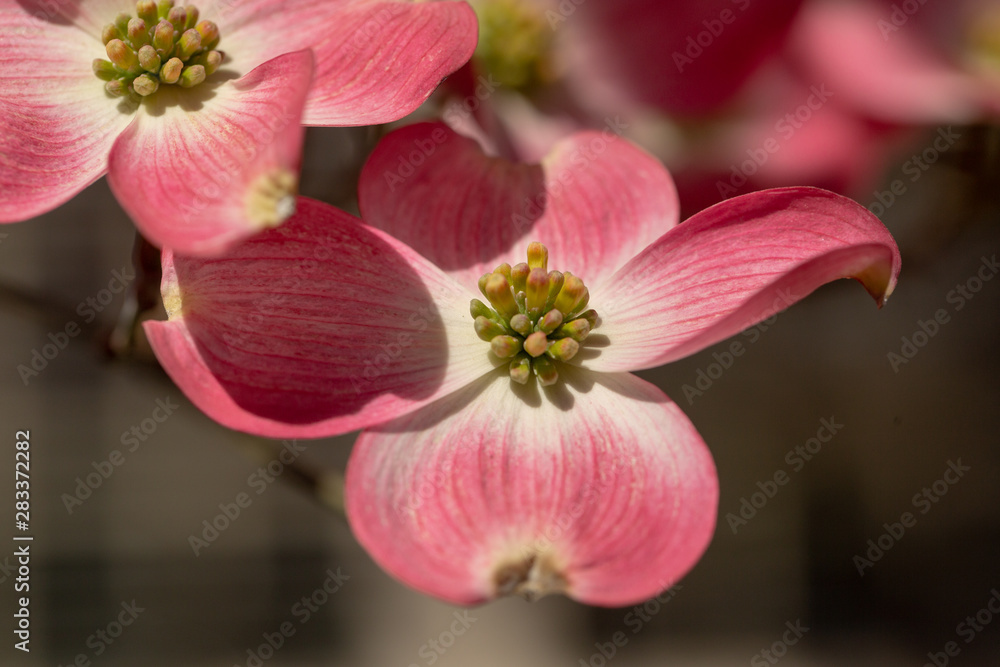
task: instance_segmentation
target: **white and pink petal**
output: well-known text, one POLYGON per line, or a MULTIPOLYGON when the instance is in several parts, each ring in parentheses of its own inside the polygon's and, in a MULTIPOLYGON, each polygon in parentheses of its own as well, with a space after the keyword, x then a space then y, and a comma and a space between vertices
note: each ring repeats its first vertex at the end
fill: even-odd
POLYGON ((326 437, 395 418, 469 383, 493 369, 487 354, 488 347, 476 336, 469 313, 470 294, 403 244, 324 203, 300 198, 297 212, 286 224, 252 238, 219 258, 201 259, 164 253, 163 297, 170 321, 146 323, 147 335, 162 366, 193 403, 218 422, 231 428, 268 437, 326 437))
POLYGON ((59 4, 31 0, 5 1, 0 4, 0 179, 3 183, 3 195, 0 199, 0 222, 13 222, 27 219, 53 209, 70 199, 106 172, 108 152, 116 138, 133 120, 135 106, 106 95, 103 82, 94 75, 91 62, 104 54, 99 28, 96 36, 69 21, 69 8, 59 4))
POLYGON ((549 593, 562 593, 587 604, 618 607, 645 599, 675 584, 698 561, 714 533, 718 496, 717 475, 709 452, 689 420, 660 390, 630 374, 596 374, 568 368, 560 385, 540 391, 534 383, 512 390, 509 378, 500 371, 413 414, 361 433, 348 463, 346 491, 347 517, 360 543, 386 571, 417 590, 457 604, 478 604, 506 594, 519 594, 530 599, 549 593))
POLYGON ((591 286, 591 305, 602 318, 594 335, 601 334, 606 344, 590 353, 583 364, 592 370, 615 371, 651 368, 693 354, 787 308, 826 283, 845 277, 859 280, 880 306, 894 289, 900 269, 900 254, 895 242, 878 218, 854 201, 824 190, 798 187, 767 190, 726 200, 693 216, 657 240, 605 284, 591 286))
POLYGON ((217 255, 245 238, 283 222, 294 210, 303 135, 301 116, 312 74, 313 59, 310 51, 300 51, 273 58, 237 81, 206 82, 190 90, 165 86, 143 104, 135 121, 117 140, 109 157, 109 182, 119 201, 147 239, 157 245, 188 255, 217 255))
POLYGON ((548 246, 551 268, 579 275, 589 284, 610 276, 630 258, 677 223, 679 207, 673 182, 661 163, 609 131, 578 133, 557 144, 540 165, 519 164, 485 155, 475 142, 459 135, 441 123, 423 123, 405 127, 383 138, 364 167, 359 186, 359 204, 364 221, 399 238, 463 283, 471 285, 502 262, 522 263, 528 243, 536 240, 548 246))

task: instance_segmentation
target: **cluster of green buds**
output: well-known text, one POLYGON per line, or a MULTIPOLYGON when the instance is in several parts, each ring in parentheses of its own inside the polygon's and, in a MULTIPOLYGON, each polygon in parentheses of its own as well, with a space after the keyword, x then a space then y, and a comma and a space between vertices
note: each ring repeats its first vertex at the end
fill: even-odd
POLYGON ((193 6, 174 6, 174 0, 140 0, 136 5, 136 18, 122 11, 113 22, 103 28, 102 37, 109 60, 97 59, 93 60, 93 70, 97 77, 107 82, 104 87, 111 95, 120 96, 131 94, 145 97, 155 93, 161 84, 174 84, 187 88, 200 84, 220 66, 224 53, 215 50, 220 40, 219 29, 213 21, 199 20, 199 10, 193 6))
POLYGON ((534 242, 528 245, 527 263, 520 263, 512 267, 505 263, 479 279, 479 288, 493 308, 475 298, 470 304, 476 332, 481 339, 490 343, 491 352, 499 358, 510 359, 509 372, 513 381, 524 385, 534 373, 542 386, 552 385, 558 380, 557 361, 569 361, 577 354, 583 341, 597 325, 599 315, 593 310, 586 310, 589 300, 589 292, 581 279, 568 272, 547 271, 548 251, 541 243, 534 242))

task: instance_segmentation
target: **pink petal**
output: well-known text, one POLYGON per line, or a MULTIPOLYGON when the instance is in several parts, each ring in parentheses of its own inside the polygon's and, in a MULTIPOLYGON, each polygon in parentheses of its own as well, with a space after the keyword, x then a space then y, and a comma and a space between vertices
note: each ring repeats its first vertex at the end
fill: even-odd
POLYGON ((396 120, 416 109, 447 75, 455 71, 473 55, 477 37, 477 21, 471 8, 464 2, 365 2, 357 0, 241 0, 237 2, 217 1, 222 46, 232 58, 232 66, 241 73, 292 48, 312 48, 316 55, 317 70, 304 117, 304 124, 346 126, 377 124, 396 120))
POLYGON ((348 464, 346 492, 347 516, 359 541, 385 570, 417 590, 459 604, 479 604, 511 591, 530 568, 533 584, 515 592, 531 597, 559 591, 588 604, 615 606, 641 601, 674 584, 698 561, 713 535, 718 498, 717 477, 709 451, 688 419, 660 390, 630 374, 603 375, 576 369, 563 375, 564 384, 540 395, 536 387, 514 393, 505 374, 488 377, 418 412, 361 434, 348 464))
POLYGON ((103 82, 93 74, 91 61, 105 54, 101 42, 56 14, 49 21, 41 19, 60 7, 58 3, 35 3, 30 0, 0 4, 0 181, 4 184, 0 201, 0 222, 21 221, 56 208, 103 175, 107 166, 107 155, 114 140, 132 121, 134 108, 105 94, 103 82))
POLYGON ((616 0, 612 2, 586 2, 579 5, 572 20, 584 21, 590 35, 591 50, 583 67, 590 78, 612 82, 616 87, 628 89, 635 98, 673 113, 698 114, 712 111, 731 100, 745 82, 767 58, 779 50, 802 0, 773 0, 766 2, 751 0, 703 0, 699 2, 672 0, 616 0))
POLYGON ((698 213, 660 238, 605 284, 591 287, 591 305, 603 319, 593 335, 605 336, 608 344, 584 364, 597 371, 630 370, 653 367, 690 355, 730 336, 790 306, 827 282, 840 278, 857 278, 881 306, 894 289, 900 268, 900 253, 890 234, 876 217, 853 201, 825 190, 799 187, 764 191, 730 199, 698 213))
POLYGON ((888 3, 822 0, 808 3, 792 33, 792 54, 808 67, 811 80, 821 81, 835 91, 841 103, 846 103, 883 121, 908 124, 920 124, 970 121, 980 113, 983 97, 982 84, 945 61, 916 25, 905 24, 897 30, 891 21, 892 9, 888 3))
POLYGON ((299 122, 312 71, 312 53, 299 51, 270 60, 239 80, 215 84, 205 83, 195 89, 162 89, 144 104, 134 124, 125 131, 112 149, 109 161, 109 182, 118 199, 147 239, 183 254, 202 255, 219 254, 236 243, 268 227, 279 224, 293 211, 303 130, 299 122))
POLYGON ((678 205, 672 179, 659 162, 608 131, 580 133, 557 144, 541 165, 523 165, 485 156, 474 141, 460 136, 440 123, 423 123, 396 130, 381 141, 363 169, 359 186, 359 205, 365 222, 396 236, 464 284, 475 285, 479 277, 503 262, 523 262, 527 244, 536 240, 548 246, 551 269, 570 270, 590 284, 610 275, 649 243, 676 224, 678 205))
POLYGON ((199 259, 164 253, 163 299, 171 320, 144 325, 156 355, 172 379, 201 410, 227 427, 269 437, 322 437, 350 431, 401 415, 474 380, 493 368, 486 353, 489 347, 476 336, 468 309, 471 295, 402 244, 345 213, 320 202, 300 198, 297 212, 285 225, 254 237, 217 259, 199 259))

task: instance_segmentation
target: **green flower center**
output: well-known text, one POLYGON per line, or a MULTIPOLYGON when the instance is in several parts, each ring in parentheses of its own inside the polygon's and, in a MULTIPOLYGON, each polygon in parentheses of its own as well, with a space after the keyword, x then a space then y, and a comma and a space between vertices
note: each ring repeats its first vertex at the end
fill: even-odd
POLYGON ((553 38, 553 32, 540 8, 522 0, 473 0, 479 20, 479 40, 475 54, 478 60, 492 76, 504 86, 512 89, 521 90, 529 89, 549 82, 554 78, 550 56, 553 38))
POLYGON ((205 20, 198 22, 199 10, 192 5, 174 6, 174 0, 140 0, 136 5, 137 18, 121 12, 114 21, 103 28, 102 37, 109 60, 95 59, 92 64, 95 75, 106 82, 105 89, 114 96, 132 95, 144 98, 156 92, 160 85, 178 85, 185 88, 197 86, 217 70, 224 57, 223 52, 215 50, 220 40, 219 29, 214 22, 205 20))
POLYGON ((558 381, 557 362, 569 361, 577 354, 588 335, 598 325, 598 316, 595 310, 585 310, 589 301, 589 292, 581 279, 569 273, 547 270, 548 251, 542 243, 532 242, 527 249, 527 262, 513 266, 502 264, 479 280, 479 288, 493 307, 492 309, 478 299, 473 299, 470 308, 476 332, 481 339, 490 343, 490 352, 500 359, 510 359, 509 370, 511 379, 520 384, 526 384, 533 373, 544 387, 558 381))

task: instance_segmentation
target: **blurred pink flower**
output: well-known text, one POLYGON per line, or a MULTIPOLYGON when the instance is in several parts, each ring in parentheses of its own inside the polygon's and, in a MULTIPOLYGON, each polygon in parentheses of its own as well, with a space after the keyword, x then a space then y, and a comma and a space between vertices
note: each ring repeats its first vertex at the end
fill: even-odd
POLYGON ((788 57, 796 63, 806 81, 822 82, 837 92, 838 103, 874 120, 893 125, 932 125, 975 122, 1000 112, 1000 6, 995 0, 960 0, 946 4, 896 0, 812 0, 807 3, 789 37, 788 57))
POLYGON ((978 122, 997 117, 1000 103, 1000 2, 976 0, 945 4, 876 0, 811 0, 805 3, 792 26, 780 58, 766 62, 745 86, 732 113, 718 118, 711 132, 701 128, 698 142, 691 144, 676 172, 687 203, 703 207, 737 193, 796 183, 815 185, 853 196, 870 196, 888 164, 903 154, 925 127, 978 122))
POLYGON ((470 58, 476 39, 475 18, 466 3, 344 0, 204 0, 201 13, 166 2, 115 0, 0 0, 0 178, 3 182, 0 222, 22 221, 59 206, 107 172, 112 189, 141 232, 157 244, 194 254, 216 254, 255 232, 280 223, 293 211, 302 141, 302 125, 367 125, 395 120, 415 109, 444 77, 470 58))
POLYGON ((187 396, 211 417, 232 428, 271 437, 321 437, 363 428, 347 468, 347 515, 360 542, 386 570, 418 590, 454 602, 473 605, 511 592, 529 597, 559 591, 586 603, 613 606, 642 600, 677 581, 698 561, 714 531, 719 488, 711 456, 694 427, 666 394, 628 371, 655 367, 705 348, 789 306, 826 282, 845 277, 858 279, 879 304, 894 290, 901 261, 894 240, 873 215, 847 199, 818 189, 790 188, 735 198, 678 223, 678 202, 670 176, 656 160, 610 133, 580 133, 558 144, 540 166, 516 164, 484 156, 478 145, 435 122, 404 127, 383 139, 362 171, 360 190, 362 220, 305 198, 288 224, 250 239, 217 260, 164 255, 163 298, 170 320, 144 325, 158 359, 187 396), (547 272, 550 263, 573 272, 547 272))

